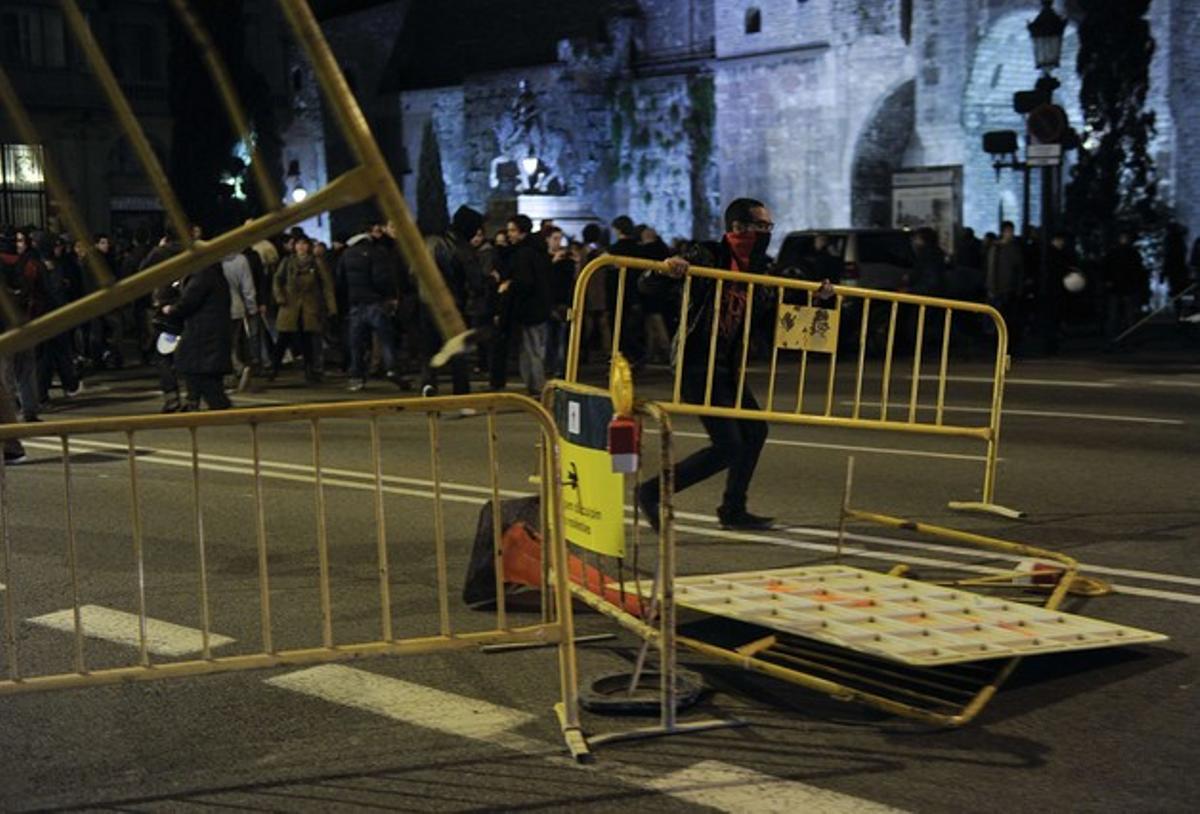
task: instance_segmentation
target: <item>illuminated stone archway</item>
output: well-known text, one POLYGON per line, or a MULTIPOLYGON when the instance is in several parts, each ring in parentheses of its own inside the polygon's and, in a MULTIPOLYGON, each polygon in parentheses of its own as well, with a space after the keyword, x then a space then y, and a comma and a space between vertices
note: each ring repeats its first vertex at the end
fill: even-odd
POLYGON ((891 225, 891 188, 893 172, 901 167, 915 124, 915 80, 909 80, 896 87, 886 95, 867 119, 856 142, 851 175, 851 224, 855 227, 885 227, 891 225))

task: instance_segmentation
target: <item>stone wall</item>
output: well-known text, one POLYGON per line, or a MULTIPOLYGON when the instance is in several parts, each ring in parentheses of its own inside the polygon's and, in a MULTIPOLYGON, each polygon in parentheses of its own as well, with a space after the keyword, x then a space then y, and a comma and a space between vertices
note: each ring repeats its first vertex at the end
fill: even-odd
MULTIPOLYGON (((623 213, 656 226, 664 236, 715 233, 722 205, 738 195, 758 196, 771 205, 781 229, 881 225, 888 220, 891 172, 902 167, 957 165, 964 167, 964 223, 980 232, 995 229, 1001 200, 1005 217, 1020 220, 1021 182, 1010 170, 999 184, 979 141, 987 129, 1025 129, 1010 105, 1013 91, 1031 87, 1036 76, 1025 25, 1039 10, 1040 0, 642 0, 641 19, 617 21, 609 46, 563 43, 556 64, 471 77, 459 88, 404 93, 402 107, 408 155, 416 156, 424 123, 432 116, 442 151, 450 208, 464 202, 479 206, 516 192, 494 183, 492 162, 505 151, 506 126, 521 80, 527 81, 551 144, 543 158, 562 179, 564 193, 584 198, 604 221, 623 213), (747 14, 757 14, 758 31, 746 33, 747 14)), ((1192 0, 1154 0, 1151 22, 1158 44, 1151 104, 1158 113, 1160 136, 1155 148, 1168 191, 1188 225, 1200 229, 1200 150, 1195 99, 1200 73, 1200 49, 1194 48, 1200 9, 1192 0)), ((1066 38, 1058 99, 1079 126, 1074 54, 1077 43, 1072 26, 1066 38)), ((1035 224, 1039 197, 1035 178, 1031 200, 1035 224)))

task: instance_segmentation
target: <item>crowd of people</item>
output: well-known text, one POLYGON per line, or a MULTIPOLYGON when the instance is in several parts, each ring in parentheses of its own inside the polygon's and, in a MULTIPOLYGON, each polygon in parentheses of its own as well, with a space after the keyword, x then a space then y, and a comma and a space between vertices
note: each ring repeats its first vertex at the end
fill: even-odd
MULTIPOLYGON (((547 378, 564 373, 569 313, 578 274, 589 261, 604 253, 658 260, 685 255, 694 244, 679 240, 669 247, 653 228, 622 214, 606 226, 588 223, 576 240, 548 219, 535 226, 526 215, 515 215, 489 237, 482 213, 463 205, 443 234, 426 236, 427 245, 453 297, 478 339, 475 353, 454 358, 444 372, 429 363, 443 341, 386 223, 367 222, 356 235, 336 237, 329 246, 297 228, 253 246, 127 307, 101 316, 0 362, 6 410, 35 422, 46 405, 77 397, 97 371, 120 369, 135 360, 157 369, 164 412, 230 407, 229 392, 256 390, 299 372, 308 384, 321 385, 330 366, 346 374, 348 390, 361 393, 377 381, 428 395, 438 392, 440 375, 448 375, 453 394, 469 393, 473 376, 491 390, 504 390, 514 367, 526 392, 539 394, 547 378)), ((1025 327, 1039 312, 1056 330, 1076 278, 1083 281, 1069 235, 1055 234, 1048 249, 1050 275, 1040 278, 1037 239, 1018 239, 1012 222, 981 240, 965 229, 954 257, 946 256, 932 228, 912 231, 912 260, 898 287, 916 294, 986 299, 1004 313, 1017 349, 1025 327)), ((0 267, 22 317, 30 320, 99 289, 88 267, 96 259, 119 280, 183 251, 182 242, 168 234, 154 241, 144 230, 117 241, 105 233, 84 241, 41 228, 0 229, 0 267)), ((669 361, 678 315, 675 305, 631 275, 622 288, 613 273, 592 276, 581 314, 581 361, 608 357, 617 310, 622 311, 620 350, 636 367, 669 361)), ((1138 318, 1149 295, 1150 274, 1129 233, 1122 231, 1098 267, 1105 332, 1111 337, 1138 318)), ((840 281, 844 264, 833 241, 818 234, 798 273, 810 279, 840 281)), ((1200 274, 1200 240, 1188 257, 1177 229, 1168 238, 1167 272, 1174 295, 1200 274)), ((767 273, 783 273, 764 257, 757 261, 767 273)), ((193 227, 192 239, 203 239, 201 228, 193 227)))
MULTIPOLYGON (((113 311, 0 361, 5 393, 23 421, 36 422, 45 407, 80 396, 97 373, 140 365, 156 368, 164 412, 228 408, 229 393, 261 389, 294 372, 312 386, 322 384, 331 366, 346 374, 348 390, 361 393, 377 381, 429 395, 439 391, 439 373, 447 374, 454 394, 470 392, 473 374, 493 390, 505 389, 514 366, 526 391, 539 394, 548 376, 561 374, 566 360, 567 318, 578 273, 584 264, 605 251, 661 258, 670 253, 654 231, 623 216, 614 221, 618 239, 610 246, 607 229, 596 223, 583 229, 582 240, 571 239, 549 219, 535 225, 519 214, 488 239, 481 212, 461 206, 444 234, 426 236, 428 247, 459 308, 479 337, 476 353, 453 359, 445 372, 429 363, 443 343, 418 287, 384 222, 366 223, 357 234, 335 238, 329 246, 298 228, 250 247, 126 307, 113 311)), ((183 243, 170 233, 154 239, 142 229, 125 240, 101 234, 84 241, 46 229, 6 227, 0 231, 0 268, 22 318, 32 320, 100 288, 89 268, 97 261, 119 281, 183 251, 183 243)), ((589 300, 585 321, 586 341, 596 351, 607 352, 611 339, 613 286, 598 277, 600 293, 589 300)), ((660 317, 650 329, 654 358, 665 359, 667 336, 660 317)), ((193 227, 192 239, 204 238, 201 227, 193 227)))

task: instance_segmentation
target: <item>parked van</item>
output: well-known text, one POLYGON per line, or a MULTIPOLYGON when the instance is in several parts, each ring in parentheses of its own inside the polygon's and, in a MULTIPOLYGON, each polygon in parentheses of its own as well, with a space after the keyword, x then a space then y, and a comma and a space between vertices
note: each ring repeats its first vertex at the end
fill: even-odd
POLYGON ((842 261, 841 284, 883 290, 898 290, 903 279, 914 267, 915 257, 911 242, 911 231, 903 229, 828 229, 794 231, 787 234, 780 248, 776 265, 778 275, 805 279, 816 279, 816 257, 815 240, 818 235, 824 235, 829 242, 825 250, 842 261))

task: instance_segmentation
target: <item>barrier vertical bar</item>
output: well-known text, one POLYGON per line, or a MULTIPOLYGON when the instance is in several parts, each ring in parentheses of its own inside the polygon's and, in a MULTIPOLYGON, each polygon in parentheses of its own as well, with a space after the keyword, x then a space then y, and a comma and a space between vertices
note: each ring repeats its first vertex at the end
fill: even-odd
POLYGON ((312 418, 311 423, 311 431, 314 478, 314 488, 319 566, 319 585, 322 620, 322 639, 324 647, 330 649, 334 647, 332 627, 332 608, 326 510, 321 465, 320 424, 318 418, 312 418))
POLYGON ((893 360, 895 332, 899 305, 898 301, 893 301, 890 310, 890 314, 881 392, 881 420, 886 421, 889 403, 891 369, 893 360))
POLYGON ((863 305, 859 341, 858 365, 857 369, 855 395, 853 407, 852 418, 857 420, 860 415, 862 386, 865 366, 865 359, 867 340, 870 305, 872 300, 868 297, 863 299, 863 305))
POLYGON ((256 539, 258 559, 258 578, 260 598, 261 635, 264 652, 274 653, 269 582, 269 564, 265 514, 265 508, 259 429, 258 423, 250 423, 256 523, 256 539))
POLYGON ((20 679, 18 648, 16 634, 16 624, 14 608, 14 584, 12 580, 12 550, 9 528, 9 513, 7 483, 7 467, 0 455, 0 534, 2 541, 4 596, 6 658, 10 680, 15 681, 20 679))
MULTIPOLYGON (((798 385, 797 386, 797 402, 795 413, 800 415, 803 411, 803 405, 806 385, 808 361, 808 352, 806 348, 801 348, 801 356, 798 385)), ((813 300, 813 295, 812 291, 807 291, 807 305, 811 307, 813 300)))
POLYGON ((612 343, 610 350, 610 359, 615 360, 621 346, 620 341, 623 330, 627 268, 623 266, 618 271, 617 299, 615 313, 612 343))
POLYGON ((661 698, 660 716, 666 732, 676 728, 677 689, 675 677, 676 669, 676 610, 674 596, 675 563, 673 494, 674 475, 672 426, 668 415, 660 413, 660 451, 661 465, 660 488, 660 573, 658 581, 661 594, 659 647, 661 698))
POLYGON ((502 514, 500 502, 499 473, 499 464, 496 446, 497 437, 496 433, 495 410, 489 407, 487 414, 487 426, 489 466, 489 474, 492 496, 492 520, 497 620, 497 628, 502 629, 508 628, 506 605, 502 536, 502 514))
POLYGON ((944 318, 943 337, 938 382, 938 392, 936 408, 936 425, 941 427, 943 420, 950 340, 950 334, 952 315, 953 311, 947 307, 944 318))
POLYGON ((715 364, 717 343, 723 293, 723 279, 719 278, 716 282, 713 309, 713 315, 710 333, 710 344, 707 365, 707 371, 705 392, 703 406, 710 406, 715 364))
POLYGON ((373 493, 376 531, 377 557, 379 572, 380 605, 381 621, 381 635, 384 641, 393 641, 390 592, 390 572, 387 542, 383 484, 381 442, 378 415, 372 415, 370 421, 370 436, 374 489, 373 493))
POLYGON ((77 565, 77 543, 73 516, 69 438, 64 434, 60 439, 62 448, 64 479, 65 521, 67 532, 69 570, 71 582, 74 631, 74 660, 76 673, 85 674, 83 627, 80 604, 77 565))
POLYGON ((197 427, 188 427, 190 437, 194 523, 198 560, 201 626, 202 659, 211 660, 210 637, 210 614, 207 579, 206 550, 201 501, 200 476, 200 469, 198 448, 197 427))
POLYGON ((140 509, 138 471, 136 460, 136 450, 133 430, 126 431, 128 448, 127 456, 130 470, 131 512, 131 523, 137 580, 138 609, 139 658, 141 664, 144 668, 150 664, 147 639, 146 579, 145 574, 143 529, 140 509))
MULTIPOLYGON (((825 409, 824 414, 827 417, 831 416, 833 408, 836 379, 836 373, 838 357, 838 347, 840 343, 840 336, 839 341, 835 343, 833 352, 830 356, 825 409)), ((840 315, 843 302, 843 296, 839 293, 835 298, 835 302, 834 307, 839 316, 839 335, 840 333, 840 315)), ((811 292, 810 294, 810 304, 811 302, 811 292)))
POLYGON ((1007 349, 1008 331, 1006 321, 997 315, 995 319, 997 331, 997 343, 991 416, 991 431, 989 435, 982 498, 983 503, 990 506, 994 504, 994 493, 1003 398, 1008 359, 1007 349))
POLYGON ((681 403, 681 398, 682 377, 685 359, 686 345, 688 330, 688 311, 692 278, 689 274, 684 281, 681 302, 681 311, 676 336, 676 351, 673 393, 673 403, 681 403))
POLYGON ((739 376, 734 407, 739 409, 742 405, 742 400, 747 372, 747 365, 750 342, 751 326, 753 314, 754 290, 754 284, 750 282, 747 286, 746 310, 744 317, 743 327, 742 350, 739 371, 739 376))
POLYGON ((569 583, 566 545, 563 534, 564 524, 564 509, 561 497, 562 482, 557 473, 561 471, 560 450, 552 433, 553 426, 543 426, 541 464, 541 502, 546 508, 547 523, 543 531, 544 547, 550 554, 542 558, 550 562, 558 624, 558 655, 562 701, 556 704, 554 708, 569 749, 577 759, 585 758, 588 749, 580 731, 578 704, 578 669, 575 646, 575 632, 569 583), (547 473, 556 473, 551 478, 547 473))
POLYGON ((772 333, 772 350, 770 366, 768 391, 765 411, 772 412, 776 381, 775 383, 779 346, 779 321, 778 316, 782 308, 784 297, 784 288, 779 286, 775 313, 776 317, 772 333))
POLYGON ((435 505, 434 514, 436 563, 439 609, 440 635, 447 637, 452 636, 449 609, 447 564, 440 464, 440 439, 438 421, 439 413, 428 413, 430 439, 431 465, 435 505))
POLYGON ((908 423, 915 423, 918 401, 918 395, 923 345, 923 336, 925 323, 926 307, 923 303, 918 309, 918 319, 914 357, 908 423))

